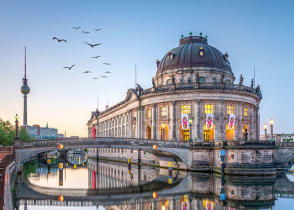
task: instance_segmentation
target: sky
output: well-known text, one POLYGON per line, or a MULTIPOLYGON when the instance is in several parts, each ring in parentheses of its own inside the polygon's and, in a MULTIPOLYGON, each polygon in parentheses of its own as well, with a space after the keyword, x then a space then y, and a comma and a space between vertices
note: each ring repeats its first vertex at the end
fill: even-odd
POLYGON ((260 106, 261 128, 273 118, 276 132, 293 133, 294 100, 292 96, 294 72, 293 38, 294 34, 294 1, 240 0, 214 1, 210 0, 178 1, 173 0, 143 1, 103 1, 85 0, 41 1, 37 0, 15 1, 0 1, 0 118, 13 121, 16 113, 20 115, 21 123, 23 112, 23 97, 19 91, 22 83, 24 64, 24 46, 27 46, 27 75, 31 92, 28 97, 28 125, 38 124, 58 128, 60 133, 66 132, 68 136, 87 136, 87 125, 91 111, 96 109, 99 96, 99 110, 104 110, 106 105, 113 105, 124 99, 128 88, 133 88, 135 83, 134 66, 137 65, 137 79, 144 89, 152 86, 151 78, 156 74, 156 59, 161 59, 171 49, 178 46, 179 39, 182 34, 186 36, 191 32, 196 35, 202 32, 208 35, 208 43, 223 52, 228 52, 230 61, 237 83, 242 72, 244 84, 249 86, 255 66, 256 72, 256 83, 260 84, 263 96, 260 106), (68 43, 59 43, 51 38, 55 36, 66 39, 68 43), (108 70, 112 72, 108 78, 91 79, 104 74, 108 70), (94 48, 87 46, 83 41, 103 44, 94 48), (80 26, 81 30, 90 31, 88 35, 72 29, 73 26, 80 26), (62 68, 76 63, 71 72, 62 68), (91 70, 93 74, 81 74, 86 70, 91 70), (103 65, 102 62, 110 62, 110 66, 103 65), (103 28, 96 33, 93 28, 103 28), (98 59, 90 58, 100 54, 98 59))

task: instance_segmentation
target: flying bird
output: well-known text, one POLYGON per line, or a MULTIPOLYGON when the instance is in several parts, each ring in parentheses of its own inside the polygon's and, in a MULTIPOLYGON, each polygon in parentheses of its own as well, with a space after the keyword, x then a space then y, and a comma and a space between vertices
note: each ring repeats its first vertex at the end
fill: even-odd
POLYGON ((62 68, 65 68, 69 70, 71 70, 75 65, 75 64, 69 67, 65 66, 62 68))
POLYGON ((84 73, 91 73, 91 71, 83 71, 85 72, 81 72, 84 73))
POLYGON ((63 42, 67 42, 67 40, 63 39, 59 39, 56 37, 51 38, 54 40, 57 40, 59 43, 63 41, 63 42))
POLYGON ((95 27, 94 31, 98 31, 102 30, 102 28, 98 28, 97 30, 95 27))
POLYGON ((87 42, 83 42, 93 48, 96 46, 98 46, 102 44, 103 43, 91 44, 87 42))
POLYGON ((82 33, 87 34, 89 34, 91 32, 83 31, 82 32, 82 33))
POLYGON ((106 71, 105 73, 112 73, 110 71, 106 71))
POLYGON ((109 63, 102 63, 105 65, 112 65, 109 63))
POLYGON ((76 30, 77 30, 81 28, 82 27, 71 27, 76 30))
POLYGON ((105 75, 99 77, 103 78, 107 78, 107 76, 103 76, 105 75))
POLYGON ((102 56, 94 56, 90 58, 96 58, 96 59, 102 56))
POLYGON ((95 79, 99 79, 96 77, 92 78, 95 79))

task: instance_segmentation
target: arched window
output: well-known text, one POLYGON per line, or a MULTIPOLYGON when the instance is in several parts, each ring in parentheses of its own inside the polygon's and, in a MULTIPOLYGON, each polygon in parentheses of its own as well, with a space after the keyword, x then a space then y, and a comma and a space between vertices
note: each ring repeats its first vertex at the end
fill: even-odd
POLYGON ((192 83, 192 79, 193 78, 189 77, 188 76, 187 83, 192 83))
POLYGON ((199 77, 199 83, 206 83, 206 78, 204 77, 199 77))
POLYGON ((166 85, 168 85, 172 84, 172 80, 170 79, 169 78, 166 82, 166 85))

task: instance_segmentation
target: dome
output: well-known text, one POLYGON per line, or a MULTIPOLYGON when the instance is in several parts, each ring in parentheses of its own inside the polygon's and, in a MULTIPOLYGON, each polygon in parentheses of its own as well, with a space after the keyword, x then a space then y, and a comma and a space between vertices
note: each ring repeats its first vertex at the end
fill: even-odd
POLYGON ((188 68, 201 67, 206 67, 221 71, 228 73, 232 73, 231 69, 230 64, 228 60, 228 53, 223 54, 217 49, 207 44, 207 38, 200 36, 188 36, 190 37, 180 38, 179 46, 171 50, 164 56, 162 60, 157 62, 157 73, 163 72, 167 70, 188 68))

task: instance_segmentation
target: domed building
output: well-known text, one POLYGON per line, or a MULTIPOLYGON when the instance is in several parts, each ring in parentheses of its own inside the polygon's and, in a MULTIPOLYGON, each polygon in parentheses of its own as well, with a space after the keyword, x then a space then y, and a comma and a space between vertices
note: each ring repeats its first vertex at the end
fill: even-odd
POLYGON ((167 52, 161 61, 157 60, 157 70, 156 74, 152 79, 153 88, 144 89, 139 85, 134 89, 128 89, 126 98, 117 104, 101 112, 98 111, 92 112, 91 118, 88 122, 88 131, 89 137, 123 137, 164 140, 181 141, 212 141, 235 140, 259 140, 259 104, 262 98, 260 87, 254 87, 253 80, 251 82, 251 87, 244 86, 242 74, 237 84, 229 62, 227 53, 223 53, 208 44, 207 37, 203 37, 200 33, 200 36, 194 36, 182 37, 179 42, 179 46, 167 52))

